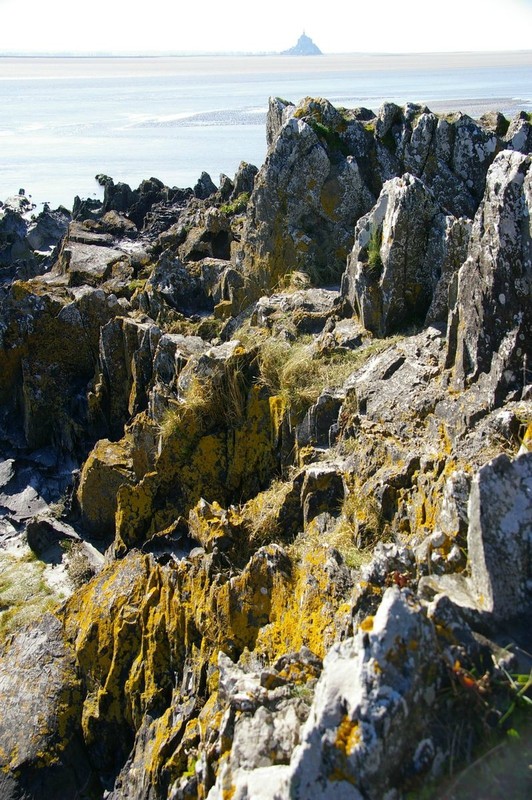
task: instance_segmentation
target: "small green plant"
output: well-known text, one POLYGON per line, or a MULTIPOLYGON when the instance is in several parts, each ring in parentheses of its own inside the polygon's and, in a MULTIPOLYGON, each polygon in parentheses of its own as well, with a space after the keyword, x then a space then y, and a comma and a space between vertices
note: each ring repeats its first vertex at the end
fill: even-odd
POLYGON ((247 192, 242 192, 230 203, 225 204, 220 207, 220 211, 229 216, 233 216, 242 213, 246 210, 251 195, 247 192))
POLYGON ((335 152, 340 152, 344 157, 350 155, 350 151, 349 148, 340 136, 338 132, 333 129, 314 119, 310 118, 307 122, 321 140, 325 142, 330 151, 335 152))
POLYGON ((372 280, 378 280, 382 274, 383 268, 383 264, 381 256, 382 234, 382 229, 376 226, 372 228, 368 245, 367 258, 367 267, 366 272, 372 280))
POLYGON ((315 692, 315 681, 311 682, 303 683, 296 683, 291 686, 290 690, 292 697, 300 699, 308 705, 311 705, 315 692))
POLYGON ((146 284, 146 279, 141 279, 137 278, 132 280, 128 284, 128 290, 132 295, 137 291, 142 291, 146 284))
MULTIPOLYGON (((511 675, 506 673, 512 694, 510 704, 508 708, 499 721, 499 726, 503 728, 518 709, 525 711, 528 715, 532 715, 532 702, 532 698, 526 695, 532 688, 532 669, 529 674, 519 674, 511 675)), ((513 727, 508 732, 512 731, 511 736, 515 737, 515 733, 519 739, 519 736, 513 727)), ((528 720, 532 723, 532 716, 528 720)))

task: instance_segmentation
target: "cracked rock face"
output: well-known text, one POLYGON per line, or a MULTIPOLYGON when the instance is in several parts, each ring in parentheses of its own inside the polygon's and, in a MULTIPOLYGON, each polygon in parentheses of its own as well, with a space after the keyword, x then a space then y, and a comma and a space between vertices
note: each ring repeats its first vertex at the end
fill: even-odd
POLYGON ((529 607, 532 590, 532 453, 525 453, 512 461, 505 455, 499 456, 480 470, 473 481, 469 502, 468 550, 471 567, 471 582, 474 595, 481 608, 500 619, 508 619, 529 607))
MULTIPOLYGON (((449 320, 447 365, 454 365, 455 385, 465 387, 484 373, 494 372, 496 382, 503 388, 519 384, 532 357, 532 306, 530 302, 532 291, 532 157, 508 151, 498 155, 488 173, 485 196, 474 220, 467 259, 459 271, 455 288, 451 290, 454 300, 449 320)), ((527 374, 524 383, 530 382, 527 374)))
POLYGON ((342 280, 342 295, 347 298, 366 328, 379 336, 387 336, 405 326, 425 317, 432 300, 433 284, 433 265, 426 256, 433 229, 441 229, 443 225, 442 214, 432 195, 421 181, 409 174, 386 183, 376 204, 369 214, 361 218, 356 226, 355 243, 342 280))

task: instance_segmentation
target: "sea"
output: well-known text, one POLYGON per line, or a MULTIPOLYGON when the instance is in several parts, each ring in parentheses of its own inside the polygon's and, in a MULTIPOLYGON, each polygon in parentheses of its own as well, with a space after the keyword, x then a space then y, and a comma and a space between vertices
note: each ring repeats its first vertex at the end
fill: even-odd
POLYGON ((365 107, 376 111, 384 101, 425 103, 433 112, 462 111, 475 118, 497 109, 510 118, 519 110, 532 111, 532 51, 487 53, 343 54, 303 57, 268 54, 253 55, 69 56, 0 57, 0 202, 24 189, 39 213, 45 203, 71 209, 75 197, 102 197, 102 190, 94 176, 103 173, 136 188, 144 178, 156 177, 169 186, 191 187, 205 170, 218 185, 221 173, 233 177, 242 160, 261 166, 266 156, 266 114, 270 95, 295 102, 307 96, 327 98, 334 105, 348 108, 365 107))

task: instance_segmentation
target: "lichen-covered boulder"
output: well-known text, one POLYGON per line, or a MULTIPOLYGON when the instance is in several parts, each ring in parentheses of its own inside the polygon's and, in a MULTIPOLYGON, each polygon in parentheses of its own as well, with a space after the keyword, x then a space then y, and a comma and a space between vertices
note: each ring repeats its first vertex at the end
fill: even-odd
POLYGON ((352 245, 353 223, 372 206, 374 197, 365 184, 355 158, 344 154, 340 132, 345 125, 339 113, 325 100, 311 101, 307 98, 283 124, 270 148, 266 161, 255 179, 255 186, 248 208, 241 251, 238 260, 250 282, 254 281, 262 289, 273 287, 283 275, 296 270, 306 272, 315 280, 329 280, 340 273, 347 254, 352 245))
POLYGON ((132 485, 135 481, 131 444, 126 438, 116 443, 106 439, 98 441, 84 463, 77 492, 77 500, 80 508, 83 528, 90 535, 103 539, 114 533, 115 527, 115 516, 117 508, 117 493, 120 487, 125 484, 132 485))
POLYGON ((426 724, 426 717, 435 698, 434 663, 436 640, 433 626, 422 612, 419 604, 410 592, 395 587, 387 590, 375 616, 364 623, 356 637, 334 646, 327 654, 309 717, 301 733, 302 743, 295 752, 290 765, 290 796, 296 798, 362 797, 380 800, 400 776, 416 769, 416 749, 426 724))
POLYGON ((95 373, 100 327, 116 316, 124 313, 116 298, 106 297, 101 290, 88 288, 69 289, 42 278, 36 278, 27 282, 15 282, 1 300, 0 347, 0 400, 6 410, 13 415, 13 426, 17 427, 22 421, 27 444, 33 448, 53 443, 70 452, 91 436, 92 422, 88 401, 89 385, 95 373))

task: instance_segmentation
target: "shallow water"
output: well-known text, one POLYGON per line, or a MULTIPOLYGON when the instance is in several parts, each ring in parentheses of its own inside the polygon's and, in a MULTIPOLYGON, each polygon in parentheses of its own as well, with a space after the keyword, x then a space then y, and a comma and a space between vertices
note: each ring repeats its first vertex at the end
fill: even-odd
POLYGON ((509 116, 519 109, 532 110, 532 51, 505 54, 339 55, 318 57, 246 56, 215 56, 140 58, 0 58, 0 200, 24 188, 39 208, 42 202, 70 207, 76 194, 85 197, 102 195, 94 176, 102 172, 136 187, 143 179, 153 176, 172 186, 191 186, 205 169, 217 183, 221 172, 232 177, 242 159, 260 166, 266 154, 265 115, 269 96, 279 96, 295 102, 307 95, 325 97, 338 106, 366 106, 376 111, 384 100, 425 102, 434 110, 461 110, 478 117, 486 110, 500 110, 509 116))

